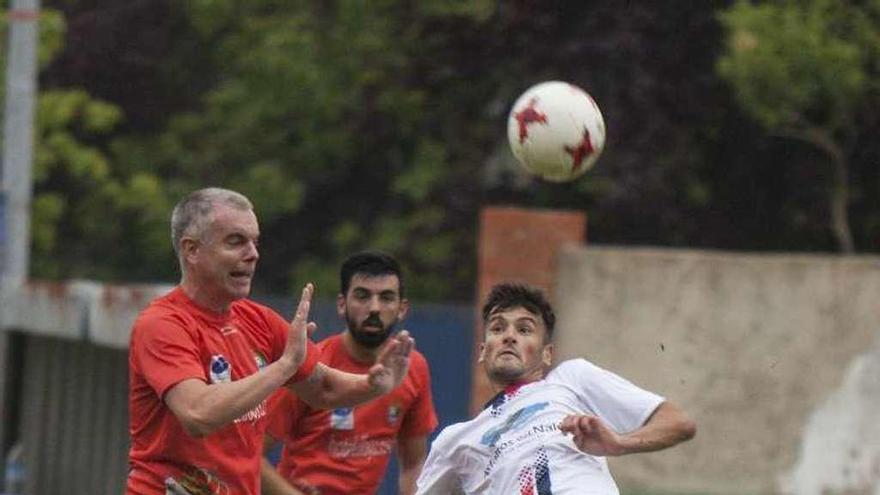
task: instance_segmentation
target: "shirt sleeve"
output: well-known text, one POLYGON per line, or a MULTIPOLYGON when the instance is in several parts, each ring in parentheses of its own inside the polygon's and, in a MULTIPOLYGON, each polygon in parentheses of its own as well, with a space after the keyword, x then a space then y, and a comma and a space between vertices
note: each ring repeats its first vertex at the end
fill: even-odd
POLYGON ((658 395, 643 389, 615 374, 583 359, 575 359, 561 363, 552 373, 554 380, 558 380, 574 389, 584 407, 607 422, 619 433, 626 433, 641 427, 654 411, 665 399, 658 395))
POLYGON ((160 398, 173 386, 186 379, 195 378, 208 382, 205 365, 201 360, 201 353, 198 345, 186 328, 183 322, 170 315, 165 316, 144 316, 135 324, 134 334, 138 337, 133 339, 130 351, 138 370, 160 398))
POLYGON ((430 372, 426 361, 421 354, 411 354, 412 370, 414 382, 417 388, 417 396, 413 405, 404 417, 399 434, 402 437, 424 436, 429 434, 438 426, 438 421, 432 398, 430 372))
POLYGON ((417 488, 416 495, 462 495, 464 492, 453 461, 449 453, 452 446, 448 445, 447 436, 441 432, 432 445, 417 482, 417 488))

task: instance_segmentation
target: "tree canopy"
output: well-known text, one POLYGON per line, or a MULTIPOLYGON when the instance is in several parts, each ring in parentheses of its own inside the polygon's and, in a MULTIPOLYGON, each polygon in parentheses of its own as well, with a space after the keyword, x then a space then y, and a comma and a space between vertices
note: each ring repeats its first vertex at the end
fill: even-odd
POLYGON ((880 36, 880 12, 875 5, 842 4, 829 0, 801 0, 754 5, 742 0, 720 16, 727 31, 727 45, 718 65, 720 74, 731 83, 738 103, 765 128, 772 133, 806 142, 826 154, 830 164, 829 210, 831 227, 842 250, 850 253, 854 248, 848 217, 849 199, 849 163, 858 130, 857 117, 876 95, 880 75, 877 71, 880 36))
POLYGON ((473 293, 478 208, 492 203, 587 211, 590 242, 751 250, 834 251, 840 246, 840 235, 825 227, 830 223, 828 158, 809 141, 780 137, 819 129, 846 151, 847 218, 854 250, 873 251, 879 227, 877 117, 867 110, 877 103, 877 2, 792 1, 758 5, 731 2, 461 1, 294 2, 227 0, 168 1, 53 0, 46 3, 60 15, 43 18, 42 28, 58 34, 41 76, 32 269, 33 277, 81 277, 120 281, 172 281, 177 277, 167 221, 174 201, 192 189, 214 184, 239 190, 254 200, 262 229, 258 291, 285 291, 313 279, 325 296, 335 293, 337 265, 348 252, 365 247, 384 249, 402 258, 414 298, 467 301, 473 293), (595 169, 575 182, 560 185, 529 178, 516 164, 505 143, 507 111, 517 96, 532 84, 551 79, 571 81, 593 94, 606 119, 609 142, 595 169))

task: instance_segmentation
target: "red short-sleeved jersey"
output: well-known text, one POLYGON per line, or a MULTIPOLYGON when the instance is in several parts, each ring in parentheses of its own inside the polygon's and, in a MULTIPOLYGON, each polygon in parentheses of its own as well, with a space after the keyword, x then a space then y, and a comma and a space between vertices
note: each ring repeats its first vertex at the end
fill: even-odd
MULTIPOLYGON (((321 495, 364 494, 375 493, 384 475, 390 455, 398 438, 428 435, 438 424, 432 400, 429 369, 424 356, 414 350, 410 357, 410 368, 402 384, 390 393, 367 403, 351 408, 328 410, 314 410, 284 389, 278 392, 271 398, 269 434, 285 442, 278 470, 288 480, 318 488, 321 495)), ((354 361, 345 350, 341 335, 335 335, 317 344, 321 352, 321 362, 338 369, 354 373, 367 373, 371 365, 354 361)))
POLYGON ((264 365, 277 359, 282 354, 287 337, 288 323, 271 309, 248 300, 234 301, 226 314, 213 313, 194 304, 179 287, 168 294, 155 300, 136 320, 132 332, 129 357, 130 377, 130 471, 126 491, 127 495, 165 495, 164 480, 171 475, 193 494, 228 495, 258 495, 260 460, 267 419, 267 404, 266 400, 230 424, 203 438, 191 437, 163 401, 164 393, 183 380, 193 378, 213 383, 237 380, 255 373, 264 365))

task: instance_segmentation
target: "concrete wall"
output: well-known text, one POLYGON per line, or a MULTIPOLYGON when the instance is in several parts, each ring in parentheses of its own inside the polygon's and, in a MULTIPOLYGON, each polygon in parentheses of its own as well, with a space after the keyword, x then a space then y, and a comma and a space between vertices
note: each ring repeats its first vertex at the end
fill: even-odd
MULTIPOLYGON (((674 250, 570 247, 559 253, 553 293, 559 316, 557 347, 560 358, 583 356, 683 405, 696 418, 700 430, 694 441, 669 451, 612 459, 612 468, 621 486, 679 493, 719 494, 880 495, 880 345, 877 338, 880 307, 880 258, 729 254, 674 250)), ((32 283, 17 290, 0 292, 0 328, 28 331, 23 369, 10 370, 26 383, 21 404, 6 404, 21 410, 21 430, 11 432, 26 441, 30 493, 108 493, 118 493, 125 457, 125 352, 131 320, 145 301, 169 288, 160 286, 105 286, 84 280, 61 285, 32 283), (109 453, 102 468, 83 475, 82 467, 98 462, 95 452, 109 453)), ((435 336, 418 337, 430 361, 444 363, 446 368, 469 369, 461 344, 472 340, 469 333, 452 333, 448 328, 435 336), (449 356, 464 358, 453 365, 449 356)), ((443 378, 442 366, 435 369, 434 389, 447 396, 467 389, 467 372, 452 381, 443 378)), ((433 325, 412 314, 412 330, 429 332, 433 325)), ((426 312, 449 323, 450 310, 436 307, 426 312)), ((463 308, 455 319, 464 328, 473 319, 463 308)), ((447 420, 467 412, 465 396, 447 420)), ((335 328, 329 309, 325 329, 335 328)))
POLYGON ((567 248, 560 253, 554 296, 559 316, 557 343, 559 358, 582 356, 680 404, 697 420, 699 432, 692 442, 668 451, 611 460, 615 476, 624 486, 715 494, 795 493, 801 495, 840 493, 880 495, 880 363, 877 340, 880 305, 880 258, 870 257, 751 255, 674 250, 603 248, 567 248))
POLYGON ((52 282, 30 281, 21 286, 4 283, 0 284, 0 329, 18 329, 28 333, 65 339, 84 340, 101 346, 127 350, 131 325, 137 315, 152 299, 169 291, 173 285, 145 284, 114 285, 85 280, 74 280, 66 282, 52 282))

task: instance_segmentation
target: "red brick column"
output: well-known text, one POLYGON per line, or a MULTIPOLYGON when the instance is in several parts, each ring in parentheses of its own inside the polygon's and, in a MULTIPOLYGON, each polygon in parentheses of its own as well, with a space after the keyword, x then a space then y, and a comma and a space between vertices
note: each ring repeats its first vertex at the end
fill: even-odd
POLYGON ((471 399, 471 413, 476 414, 494 393, 481 366, 477 361, 479 344, 484 339, 480 311, 487 295, 493 285, 503 281, 512 281, 526 283, 543 288, 551 297, 556 268, 556 255, 561 246, 568 244, 583 244, 586 239, 586 214, 582 212, 568 211, 538 210, 510 207, 487 207, 481 211, 478 251, 477 309, 473 363, 471 399))

